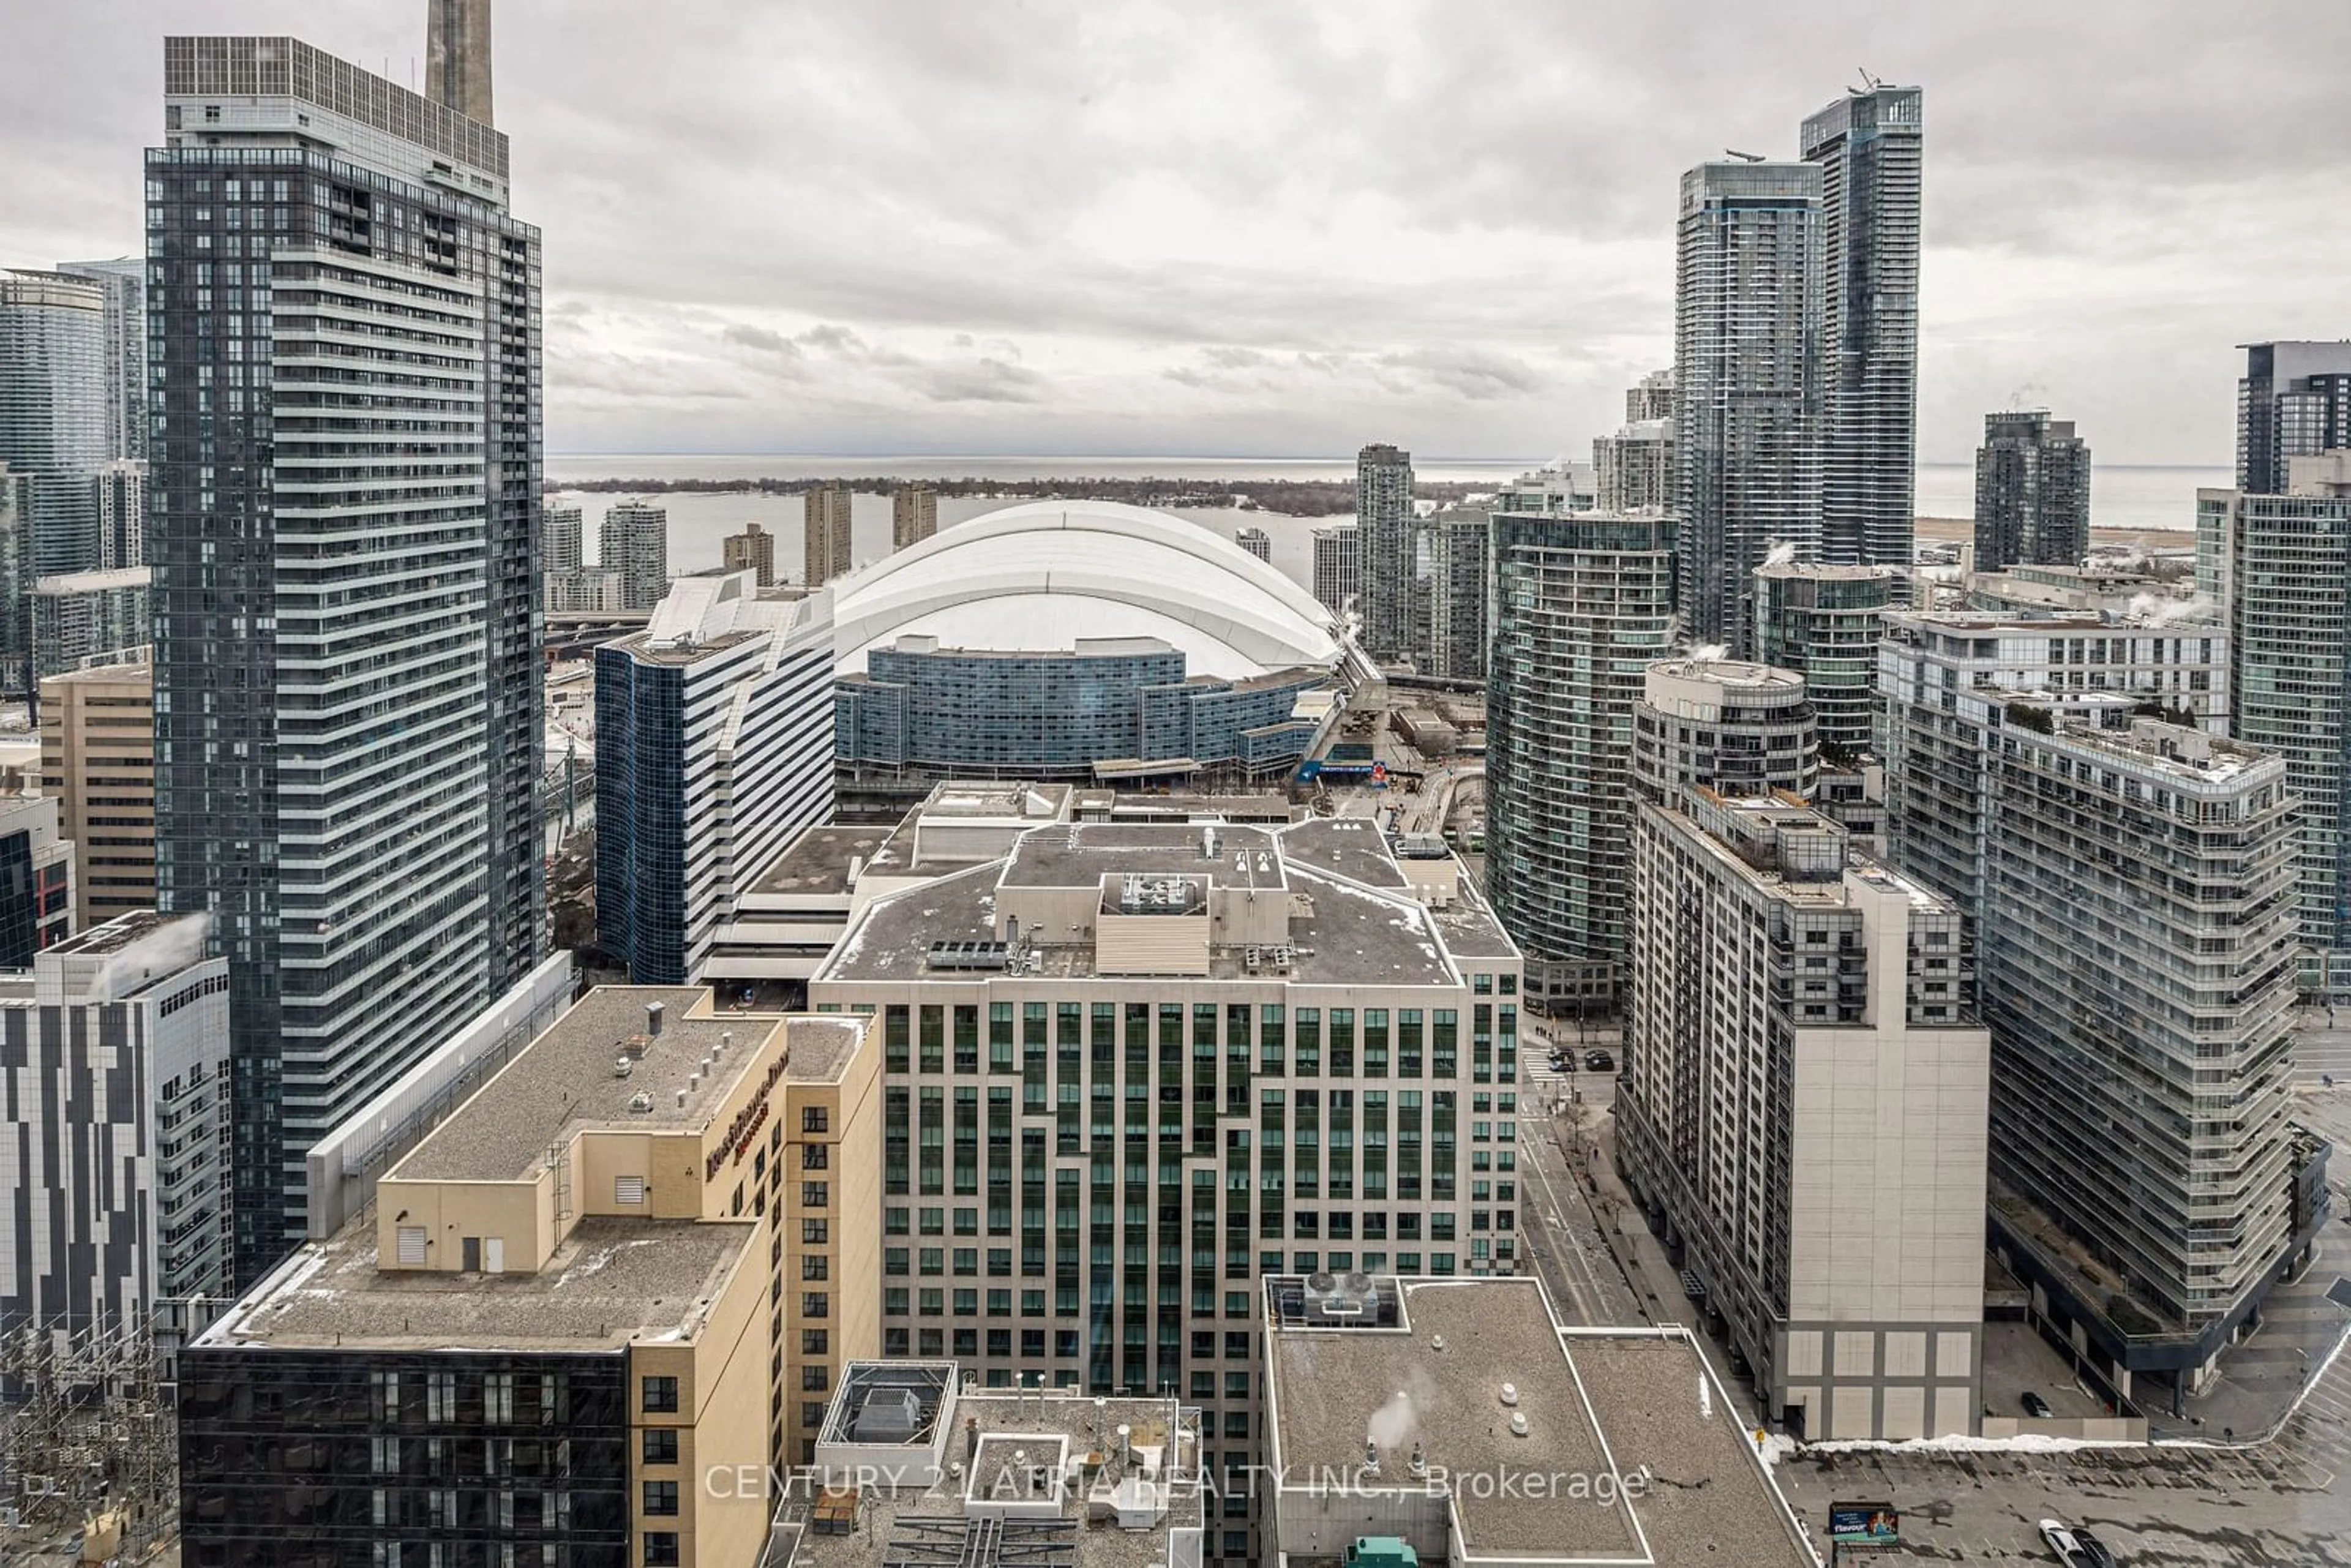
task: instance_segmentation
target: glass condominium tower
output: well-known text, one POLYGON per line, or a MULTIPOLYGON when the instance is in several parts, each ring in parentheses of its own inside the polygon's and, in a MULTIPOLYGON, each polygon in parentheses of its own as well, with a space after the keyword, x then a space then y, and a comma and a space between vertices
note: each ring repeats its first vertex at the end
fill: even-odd
POLYGON ((1831 563, 1895 567, 1907 573, 1913 560, 1917 321, 1923 145, 1923 94, 1918 88, 1877 87, 1850 92, 1802 121, 1800 156, 1822 169, 1822 215, 1824 259, 1821 341, 1823 413, 1821 559, 1831 563))
POLYGON ((542 748, 535 558, 540 485, 540 278, 538 233, 507 212, 507 139, 480 121, 287 37, 170 37, 165 44, 165 145, 145 155, 154 423, 149 549, 154 575, 158 897, 167 911, 208 910, 232 978, 236 1275, 248 1282, 305 1233, 304 1151, 535 965, 545 941, 536 790, 542 748))
POLYGON ((1678 600, 1692 639, 1743 657, 1753 653, 1753 578, 1775 545, 1792 546, 1795 559, 1818 559, 1821 549, 1821 374, 1823 169, 1811 162, 1732 162, 1703 163, 1682 176, 1678 225, 1676 340, 1681 512, 1678 600))

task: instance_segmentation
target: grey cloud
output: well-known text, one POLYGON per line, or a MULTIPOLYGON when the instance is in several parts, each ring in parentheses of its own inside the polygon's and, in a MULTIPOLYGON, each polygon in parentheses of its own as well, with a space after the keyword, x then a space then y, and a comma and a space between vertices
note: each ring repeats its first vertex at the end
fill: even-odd
POLYGON ((725 341, 795 361, 804 359, 805 355, 799 344, 781 334, 767 329, 737 323, 726 326, 720 336, 725 341))
MULTIPOLYGON (((2237 340, 2351 331, 2351 220, 2336 193, 2351 114, 2335 64, 2351 51, 2351 7, 2269 0, 1986 0, 1938 8, 1808 0, 1766 9, 1725 0, 1667 6, 1461 5, 1397 0, 1367 26, 1353 9, 1207 0, 729 4, 729 0, 503 0, 497 16, 500 127, 513 136, 516 210, 545 230, 550 444, 627 448, 725 438, 760 447, 820 438, 903 449, 1051 450, 1140 440, 1166 450, 1351 451, 1370 432, 1434 453, 1550 455, 1614 425, 1622 382, 1670 358, 1675 179, 1727 145, 1791 154, 1801 118, 1841 92, 1856 64, 1928 86, 1928 150, 1920 414, 1922 449, 1949 458, 1972 447, 1981 411, 2037 373, 2107 460, 2185 461, 2226 454, 2237 340)), ((40 15, 1 51, 0 265, 135 249, 141 227, 140 148, 157 139, 161 36, 197 25, 173 0, 26 0, 40 15)), ((286 31, 404 83, 422 47, 420 16, 370 0, 205 0, 206 30, 286 31)))
POLYGON ((914 378, 914 383, 925 396, 936 402, 975 402, 1031 404, 1041 401, 1046 381, 1037 372, 998 359, 983 358, 966 365, 934 365, 914 378))

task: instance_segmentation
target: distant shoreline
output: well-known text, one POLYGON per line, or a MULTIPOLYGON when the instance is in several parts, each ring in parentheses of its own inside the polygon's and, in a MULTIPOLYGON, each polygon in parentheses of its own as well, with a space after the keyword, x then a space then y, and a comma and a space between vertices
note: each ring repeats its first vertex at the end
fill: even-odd
MULTIPOLYGON (((916 485, 942 497, 1105 500, 1160 507, 1228 507, 1304 518, 1353 516, 1357 494, 1352 480, 1191 478, 1176 475, 1132 478, 1108 476, 907 478, 870 475, 826 477, 672 478, 624 477, 543 482, 544 492, 641 495, 797 495, 824 484, 840 484, 855 493, 886 495, 916 485)), ((1416 498, 1455 503, 1492 487, 1467 482, 1422 480, 1414 486, 1416 498)))

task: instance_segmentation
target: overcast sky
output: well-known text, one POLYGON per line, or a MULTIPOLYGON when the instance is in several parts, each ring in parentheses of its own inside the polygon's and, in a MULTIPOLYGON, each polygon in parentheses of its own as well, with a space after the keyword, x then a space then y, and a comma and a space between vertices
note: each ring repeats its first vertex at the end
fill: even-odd
MULTIPOLYGON (((1384 439, 1430 457, 1579 457, 1621 415, 1621 386, 1669 359, 1676 176, 1726 147, 1792 157, 1800 120, 1868 70, 1928 92, 1920 456, 1966 458, 1986 412, 2022 396, 2077 420, 2101 462, 2227 463, 2241 340, 2351 335, 2351 6, 2339 0, 1995 0, 1671 4, 1040 0, 499 0, 496 119, 512 139, 514 206, 545 233, 549 450, 1330 455, 1384 439)), ((0 57, 0 265, 44 265, 140 247, 139 149, 160 139, 161 39, 166 32, 289 33, 406 84, 422 69, 423 0, 20 0, 0 57)))

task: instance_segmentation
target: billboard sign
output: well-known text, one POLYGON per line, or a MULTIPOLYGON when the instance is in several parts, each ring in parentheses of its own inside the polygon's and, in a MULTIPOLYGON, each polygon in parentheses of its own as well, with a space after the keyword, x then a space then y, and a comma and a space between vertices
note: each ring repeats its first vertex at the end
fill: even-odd
POLYGON ((1832 1544, 1845 1546, 1890 1546, 1899 1543, 1898 1511, 1888 1502, 1834 1502, 1830 1505, 1829 1532, 1832 1544))

